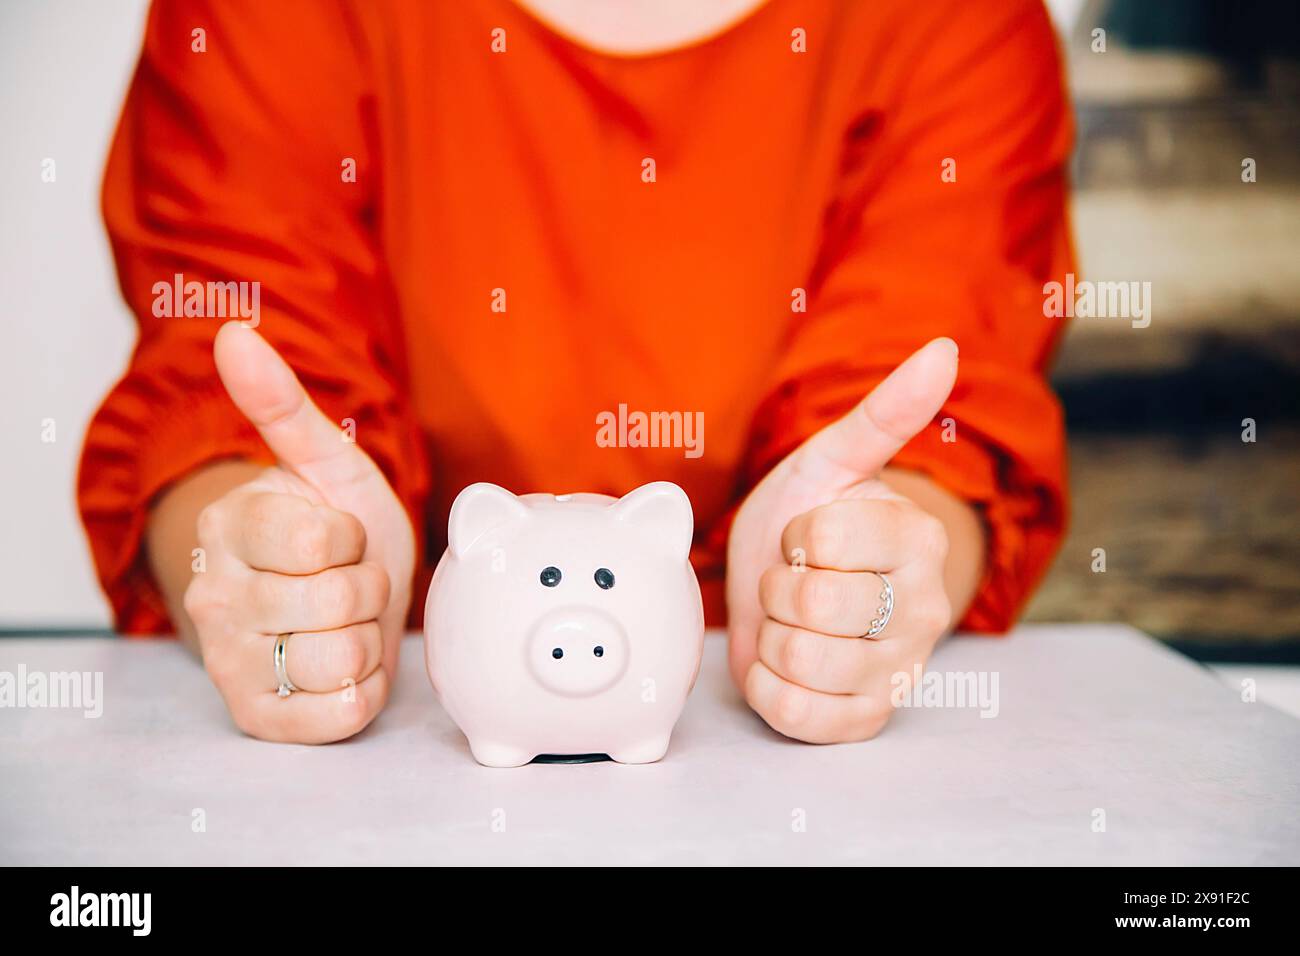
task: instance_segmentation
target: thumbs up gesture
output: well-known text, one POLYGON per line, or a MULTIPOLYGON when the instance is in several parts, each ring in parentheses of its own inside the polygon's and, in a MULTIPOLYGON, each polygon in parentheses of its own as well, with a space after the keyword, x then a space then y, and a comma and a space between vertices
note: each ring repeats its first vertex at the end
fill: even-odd
POLYGON ((265 740, 320 743, 343 739, 362 730, 386 704, 409 604, 415 540, 406 512, 376 464, 315 406, 287 364, 258 333, 233 321, 220 328, 214 346, 216 365, 227 392, 279 460, 277 465, 207 506, 198 517, 199 544, 206 552, 206 571, 195 575, 185 593, 184 608, 196 627, 204 664, 241 730, 265 740), (296 690, 282 697, 274 660, 277 636, 287 634, 282 668, 296 690))
POLYGON ((749 495, 736 516, 729 538, 727 591, 730 661, 733 677, 753 709, 776 730, 793 738, 821 743, 868 739, 880 731, 891 714, 891 677, 922 665, 950 623, 951 613, 943 582, 948 538, 942 522, 888 486, 878 477, 893 456, 936 415, 954 385, 958 361, 957 345, 948 339, 935 339, 908 358, 846 416, 811 437, 770 472, 749 495), (879 575, 885 575, 894 593, 894 610, 883 631, 867 636, 881 616, 883 582, 879 575))

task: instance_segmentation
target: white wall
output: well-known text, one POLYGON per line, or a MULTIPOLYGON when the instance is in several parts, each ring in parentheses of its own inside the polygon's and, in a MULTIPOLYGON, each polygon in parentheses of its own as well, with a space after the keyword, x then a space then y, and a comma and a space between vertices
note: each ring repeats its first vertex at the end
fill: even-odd
POLYGON ((134 339, 134 325, 120 297, 98 209, 98 191, 108 142, 136 59, 146 6, 145 0, 0 0, 0 131, 0 309, 0 497, 0 627, 107 625, 108 610, 93 573, 74 501, 77 460, 84 429, 99 400, 124 366, 134 339), (42 162, 54 158, 56 181, 41 182, 42 162), (42 421, 55 420, 55 442, 42 443, 42 421))

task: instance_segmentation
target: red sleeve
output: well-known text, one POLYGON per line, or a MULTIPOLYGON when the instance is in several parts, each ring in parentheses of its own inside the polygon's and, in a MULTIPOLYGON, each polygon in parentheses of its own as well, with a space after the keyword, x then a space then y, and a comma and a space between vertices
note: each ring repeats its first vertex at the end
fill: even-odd
POLYGON ((906 25, 892 37, 887 62, 870 65, 871 82, 859 86, 838 194, 827 213, 824 246, 809 286, 809 313, 796 316, 790 346, 758 422, 769 422, 754 444, 750 464, 754 480, 809 435, 844 413, 905 357, 929 339, 945 334, 957 340, 961 353, 959 381, 936 422, 904 448, 893 464, 922 472, 981 509, 991 536, 987 575, 960 627, 995 632, 1010 627, 1059 546, 1066 520, 1065 451, 1062 412, 1045 379, 1045 369, 1061 330, 1060 320, 1044 317, 1043 284, 1072 270, 1065 166, 1073 137, 1054 34, 1040 3, 916 4, 906 25), (943 182, 944 161, 952 159, 956 182, 943 182))
POLYGON ((337 421, 354 420, 356 440, 380 465, 419 528, 428 482, 427 464, 408 403, 402 340, 373 230, 377 161, 362 45, 342 8, 333 3, 230 0, 208 3, 157 0, 148 17, 143 51, 109 155, 101 200, 123 294, 139 322, 139 340, 127 369, 91 422, 81 461, 78 498, 97 569, 122 632, 158 633, 171 625, 142 553, 141 540, 149 504, 165 486, 207 462, 232 456, 270 461, 269 451, 227 398, 217 378, 211 352, 214 333, 225 320, 215 298, 199 316, 185 315, 184 300, 168 311, 159 284, 243 282, 248 316, 258 289, 257 329, 280 351, 327 414, 337 421), (356 182, 344 182, 343 162, 356 160, 356 182))

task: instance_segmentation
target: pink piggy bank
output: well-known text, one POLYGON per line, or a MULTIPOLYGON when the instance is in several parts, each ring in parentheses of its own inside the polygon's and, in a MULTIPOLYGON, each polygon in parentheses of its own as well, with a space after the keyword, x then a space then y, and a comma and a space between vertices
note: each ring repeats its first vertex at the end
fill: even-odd
POLYGON ((692 506, 681 487, 656 481, 617 499, 598 494, 516 495, 488 482, 471 485, 460 492, 450 511, 447 549, 434 574, 425 607, 426 657, 430 678, 447 711, 467 737, 475 760, 488 767, 522 766, 538 755, 604 754, 624 764, 659 761, 700 669, 704 628, 700 588, 688 559, 693 530, 692 506))

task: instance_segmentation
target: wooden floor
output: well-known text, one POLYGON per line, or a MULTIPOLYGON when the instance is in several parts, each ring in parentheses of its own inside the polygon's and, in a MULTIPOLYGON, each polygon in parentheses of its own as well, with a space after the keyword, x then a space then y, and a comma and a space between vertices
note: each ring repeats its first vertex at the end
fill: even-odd
POLYGON ((1072 527, 1056 563, 1027 612, 1027 619, 1043 621, 1127 621, 1156 636, 1189 644, 1230 646, 1253 645, 1263 654, 1278 653, 1280 643, 1300 651, 1300 429, 1292 426, 1266 431, 1251 445, 1232 435, 1215 439, 1084 433, 1071 441, 1072 527), (1096 548, 1105 549, 1105 572, 1092 571, 1096 548))

